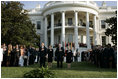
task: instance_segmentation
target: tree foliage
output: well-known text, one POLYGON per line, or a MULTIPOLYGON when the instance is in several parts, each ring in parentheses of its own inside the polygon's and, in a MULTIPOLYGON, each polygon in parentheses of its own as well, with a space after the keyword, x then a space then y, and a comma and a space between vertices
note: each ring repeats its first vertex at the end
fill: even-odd
POLYGON ((112 40, 113 44, 117 45, 117 10, 116 12, 116 16, 114 17, 112 17, 108 19, 107 18, 105 22, 108 24, 108 28, 107 28, 105 33, 107 36, 111 36, 112 38, 112 40))
POLYGON ((13 1, 2 1, 1 4, 1 37, 2 43, 10 44, 8 43, 15 44, 29 45, 33 44, 32 45, 37 42, 39 42, 39 37, 36 33, 35 25, 31 23, 30 19, 28 17, 27 10, 23 9, 23 7, 24 5, 19 2, 13 1))

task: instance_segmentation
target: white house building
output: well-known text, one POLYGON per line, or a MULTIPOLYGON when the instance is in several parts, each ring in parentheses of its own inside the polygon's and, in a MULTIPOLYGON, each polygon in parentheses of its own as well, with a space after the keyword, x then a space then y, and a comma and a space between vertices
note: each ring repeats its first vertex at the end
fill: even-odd
POLYGON ((115 11, 117 10, 117 6, 107 6, 105 2, 103 2, 101 7, 97 7, 99 6, 93 1, 51 1, 47 3, 46 3, 43 8, 40 8, 40 5, 39 5, 35 8, 29 11, 29 16, 32 22, 33 23, 35 24, 37 31, 38 34, 40 34, 40 42, 44 42, 46 46, 50 45, 54 46, 55 44, 62 43, 62 44, 73 43, 76 49, 77 48, 78 48, 80 52, 84 50, 86 50, 90 49, 92 44, 95 45, 104 45, 109 43, 112 44, 111 39, 111 37, 105 36, 105 30, 107 27, 108 26, 104 21, 108 18, 115 16, 115 11))

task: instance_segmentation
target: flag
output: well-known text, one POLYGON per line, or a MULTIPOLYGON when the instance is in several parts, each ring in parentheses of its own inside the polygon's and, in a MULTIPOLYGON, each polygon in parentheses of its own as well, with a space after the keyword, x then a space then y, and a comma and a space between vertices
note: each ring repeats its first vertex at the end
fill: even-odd
POLYGON ((72 41, 71 43, 71 51, 72 49, 72 41))
POLYGON ((65 52, 66 50, 66 40, 65 42, 65 52))

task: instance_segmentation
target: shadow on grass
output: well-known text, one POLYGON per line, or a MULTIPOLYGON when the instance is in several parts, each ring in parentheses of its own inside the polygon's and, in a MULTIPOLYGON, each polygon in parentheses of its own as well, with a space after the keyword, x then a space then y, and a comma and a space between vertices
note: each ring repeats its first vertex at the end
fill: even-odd
MULTIPOLYGON (((106 72, 117 72, 117 69, 101 68, 99 68, 95 66, 95 65, 88 62, 74 62, 71 64, 71 68, 69 69, 67 67, 67 63, 63 62, 63 68, 57 68, 57 64, 54 60, 52 68, 48 68, 51 70, 70 70, 81 71, 93 71, 106 72)), ((35 68, 39 68, 39 64, 36 64, 32 65, 28 66, 28 67, 35 68)), ((46 64, 47 66, 47 63, 46 64)))

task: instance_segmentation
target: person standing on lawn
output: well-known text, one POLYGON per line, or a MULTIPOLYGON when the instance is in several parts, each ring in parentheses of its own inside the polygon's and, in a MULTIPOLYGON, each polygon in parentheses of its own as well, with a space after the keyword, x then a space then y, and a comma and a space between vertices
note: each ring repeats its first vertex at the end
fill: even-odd
POLYGON ((0 52, 1 57, 0 62, 1 60, 1 64, 2 66, 3 58, 3 44, 1 47, 1 54, 0 52))
POLYGON ((17 44, 15 50, 16 51, 15 56, 14 65, 17 66, 18 66, 19 59, 20 53, 19 46, 17 44))
POLYGON ((57 46, 56 52, 55 50, 55 55, 57 59, 57 68, 60 68, 58 67, 62 68, 63 67, 63 63, 64 53, 64 48, 60 46, 62 45, 60 43, 58 48, 57 46))
POLYGON ((50 44, 48 51, 47 50, 48 54, 48 67, 52 67, 53 55, 53 50, 51 45, 50 44))
POLYGON ((24 47, 22 45, 20 48, 20 53, 19 64, 20 66, 24 66, 24 57, 23 59, 24 53, 24 47))
POLYGON ((10 66, 11 55, 12 49, 12 45, 10 43, 8 46, 7 55, 6 59, 7 57, 7 64, 6 62, 7 66, 10 66))
POLYGON ((28 52, 28 57, 29 65, 35 64, 34 63, 34 59, 35 61, 34 54, 34 50, 32 46, 30 45, 28 52))
POLYGON ((68 49, 66 51, 66 59, 67 67, 70 68, 71 68, 71 63, 73 59, 73 54, 71 48, 70 50, 70 46, 68 46, 68 49))
POLYGON ((6 66, 7 60, 7 47, 5 43, 3 45, 3 59, 2 66, 6 66))
POLYGON ((77 62, 77 51, 75 47, 74 50, 73 54, 74 60, 74 62, 77 62))
POLYGON ((16 51, 15 52, 16 47, 14 46, 13 46, 11 54, 10 65, 10 66, 14 66, 15 59, 15 55, 16 51))
POLYGON ((47 53, 47 49, 44 44, 43 42, 41 45, 41 47, 39 47, 39 49, 40 55, 39 53, 40 59, 40 67, 43 67, 41 66, 45 67, 46 57, 47 53))

